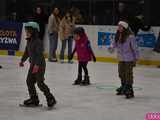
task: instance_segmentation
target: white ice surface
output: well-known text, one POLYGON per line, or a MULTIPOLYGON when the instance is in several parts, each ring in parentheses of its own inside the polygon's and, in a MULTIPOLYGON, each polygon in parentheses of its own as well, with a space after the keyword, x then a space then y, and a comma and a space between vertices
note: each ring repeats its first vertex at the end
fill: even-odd
MULTIPOLYGON (((87 87, 77 86, 71 85, 76 78, 77 74, 77 61, 73 64, 47 63, 45 78, 46 78, 45 82, 50 88, 52 92, 55 96, 58 102, 55 109, 48 111, 45 107, 35 108, 27 108, 19 107, 19 103, 22 103, 24 99, 28 98, 28 94, 27 89, 25 82, 26 77, 29 64, 26 61, 25 67, 21 69, 18 65, 20 58, 11 56, 0 56, 0 63, 3 67, 3 69, 0 69, 0 120, 145 120, 145 115, 149 112, 160 112, 160 69, 155 67, 145 66, 137 66, 134 70, 134 76, 135 98, 130 100, 126 100, 124 96, 116 96, 115 91, 116 87, 118 87, 120 83, 117 72, 117 64, 105 63, 94 63, 90 62, 88 66, 91 83, 93 84, 87 87)), ((37 88, 38 93, 42 104, 46 106, 46 101, 44 96, 42 92, 37 88)))

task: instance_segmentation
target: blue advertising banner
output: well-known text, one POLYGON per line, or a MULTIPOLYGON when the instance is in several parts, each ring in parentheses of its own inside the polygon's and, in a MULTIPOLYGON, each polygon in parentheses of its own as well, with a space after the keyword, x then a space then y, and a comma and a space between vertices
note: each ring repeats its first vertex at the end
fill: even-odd
POLYGON ((98 46, 101 47, 102 46, 106 46, 106 47, 110 45, 112 40, 114 40, 115 36, 115 33, 107 32, 98 32, 98 39, 97 43, 98 41, 98 46))
POLYGON ((141 47, 154 48, 156 42, 156 38, 154 34, 153 33, 141 34, 143 33, 139 34, 138 33, 137 38, 138 46, 141 47))
MULTIPOLYGON (((141 33, 137 35, 137 42, 139 47, 154 48, 156 42, 156 38, 154 34, 152 33, 144 33, 146 34, 141 33)), ((98 32, 98 39, 97 43, 99 47, 106 46, 106 47, 110 45, 111 41, 114 40, 115 36, 115 33, 107 32, 98 32)))
POLYGON ((4 21, 0 21, 0 50, 18 50, 19 48, 21 37, 22 29, 22 25, 24 24, 15 22, 4 21))

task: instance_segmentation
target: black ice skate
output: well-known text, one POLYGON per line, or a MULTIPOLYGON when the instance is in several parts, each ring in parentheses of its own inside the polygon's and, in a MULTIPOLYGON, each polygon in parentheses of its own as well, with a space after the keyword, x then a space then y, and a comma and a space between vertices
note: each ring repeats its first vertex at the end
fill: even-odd
POLYGON ((26 100, 25 100, 23 104, 20 104, 20 106, 33 107, 38 107, 39 105, 39 101, 38 96, 34 96, 36 97, 32 97, 26 100))
POLYGON ((90 85, 90 81, 89 76, 87 76, 85 75, 84 79, 81 83, 82 86, 85 86, 90 85))
POLYGON ((123 85, 116 89, 117 92, 116 95, 125 95, 125 86, 123 85))
POLYGON ((48 96, 46 96, 47 102, 48 107, 50 108, 55 107, 53 106, 57 103, 54 96, 51 94, 48 96))
POLYGON ((134 94, 133 87, 129 85, 130 86, 127 86, 125 93, 126 99, 134 98, 134 94))
POLYGON ((77 78, 74 82, 73 85, 80 85, 82 81, 82 76, 80 75, 79 74, 77 78))

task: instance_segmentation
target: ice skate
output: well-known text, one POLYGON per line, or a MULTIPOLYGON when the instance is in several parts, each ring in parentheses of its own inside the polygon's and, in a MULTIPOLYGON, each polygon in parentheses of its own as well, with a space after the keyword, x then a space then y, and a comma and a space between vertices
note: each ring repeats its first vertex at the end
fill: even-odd
POLYGON ((77 78, 74 82, 73 85, 80 85, 82 81, 82 76, 80 75, 79 74, 77 78))
POLYGON ((82 86, 86 86, 91 84, 90 81, 89 76, 85 76, 83 81, 81 83, 82 86))
POLYGON ((20 106, 29 107, 35 107, 42 106, 42 104, 39 104, 39 100, 37 96, 36 97, 32 97, 24 101, 22 105, 21 103, 20 106))
POLYGON ((46 96, 48 108, 53 108, 56 103, 57 103, 54 96, 51 94, 48 96, 46 96))
POLYGON ((115 90, 117 91, 116 95, 125 95, 125 86, 121 86, 115 90))
POLYGON ((125 93, 126 99, 134 98, 134 92, 132 86, 127 86, 125 93))

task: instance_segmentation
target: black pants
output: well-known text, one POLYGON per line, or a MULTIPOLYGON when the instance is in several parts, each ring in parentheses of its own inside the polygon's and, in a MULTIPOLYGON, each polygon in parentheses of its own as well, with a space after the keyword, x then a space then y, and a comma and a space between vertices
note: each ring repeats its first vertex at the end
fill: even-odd
POLYGON ((45 96, 49 96, 50 95, 50 91, 48 87, 44 82, 45 66, 44 68, 40 68, 38 72, 34 74, 32 73, 33 67, 33 65, 31 65, 29 69, 27 78, 26 82, 27 84, 28 90, 30 97, 38 96, 37 95, 36 89, 35 86, 36 82, 37 84, 37 85, 42 92, 43 92, 45 96))
POLYGON ((88 71, 87 66, 88 62, 79 62, 78 67, 78 75, 82 76, 82 68, 86 77, 87 75, 88 77, 88 71))

